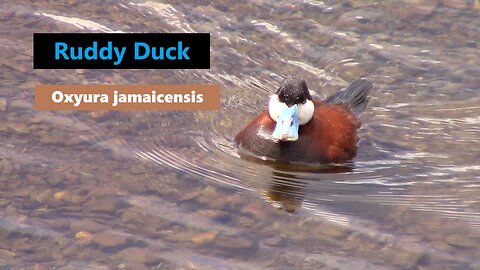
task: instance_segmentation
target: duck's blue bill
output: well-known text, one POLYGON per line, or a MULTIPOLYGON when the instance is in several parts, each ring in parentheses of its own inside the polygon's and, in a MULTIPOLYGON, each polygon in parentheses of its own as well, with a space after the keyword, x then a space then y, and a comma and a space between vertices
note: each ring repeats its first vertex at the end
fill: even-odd
POLYGON ((299 121, 298 118, 298 108, 296 104, 291 107, 289 107, 283 102, 280 115, 276 122, 275 130, 272 135, 273 139, 285 141, 296 141, 298 138, 299 121))

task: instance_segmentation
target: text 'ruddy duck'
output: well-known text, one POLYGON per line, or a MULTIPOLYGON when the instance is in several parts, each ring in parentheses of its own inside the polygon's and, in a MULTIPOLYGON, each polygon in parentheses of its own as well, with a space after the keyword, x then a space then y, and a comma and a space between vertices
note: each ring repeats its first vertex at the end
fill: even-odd
MULTIPOLYGON (((98 42, 94 41, 91 46, 85 47, 79 47, 71 46, 64 42, 55 42, 55 60, 97 60, 99 59, 107 61, 113 61, 114 65, 119 65, 122 61, 128 47, 121 47, 113 46, 111 41, 107 42, 107 46, 98 46, 98 42)), ((168 48, 151 46, 144 42, 135 42, 133 47, 134 49, 134 60, 144 60, 148 58, 155 60, 190 60, 188 53, 190 47, 184 47, 182 41, 178 41, 177 46, 167 47, 168 48)))
POLYGON ((210 33, 205 33, 34 33, 34 47, 33 68, 38 69, 206 69, 210 68, 210 33))

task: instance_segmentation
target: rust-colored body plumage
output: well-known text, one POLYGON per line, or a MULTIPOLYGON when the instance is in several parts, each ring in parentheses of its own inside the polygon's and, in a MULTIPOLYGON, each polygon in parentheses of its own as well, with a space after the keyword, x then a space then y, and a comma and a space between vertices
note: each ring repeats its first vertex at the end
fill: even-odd
POLYGON ((358 138, 357 134, 357 130, 360 126, 360 122, 347 106, 340 104, 330 104, 320 101, 314 101, 315 107, 314 115, 311 121, 305 125, 301 126, 299 130, 299 140, 291 142, 275 141, 268 136, 273 132, 276 123, 270 117, 267 111, 263 112, 241 131, 235 136, 235 141, 240 147, 248 150, 254 154, 260 156, 265 156, 269 158, 277 160, 311 163, 341 163, 353 159, 356 154, 358 138))

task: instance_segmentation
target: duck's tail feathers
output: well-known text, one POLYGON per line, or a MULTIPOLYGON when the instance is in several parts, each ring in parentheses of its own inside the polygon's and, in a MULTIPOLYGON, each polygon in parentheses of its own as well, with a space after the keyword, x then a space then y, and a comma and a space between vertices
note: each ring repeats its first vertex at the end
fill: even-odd
POLYGON ((326 103, 336 104, 340 103, 348 106, 355 114, 359 114, 365 109, 367 105, 369 100, 368 96, 373 85, 373 83, 366 78, 362 78, 354 81, 346 88, 331 96, 326 99, 326 103))

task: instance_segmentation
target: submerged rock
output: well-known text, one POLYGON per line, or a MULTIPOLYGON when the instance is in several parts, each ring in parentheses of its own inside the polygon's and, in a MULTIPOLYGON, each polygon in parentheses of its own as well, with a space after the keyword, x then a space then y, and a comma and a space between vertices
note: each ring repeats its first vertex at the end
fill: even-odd
POLYGON ((92 236, 93 243, 94 243, 100 246, 101 248, 106 249, 110 249, 119 248, 125 246, 129 241, 129 237, 125 235, 108 231, 103 232, 97 233, 92 236))
POLYGON ((197 245, 202 245, 210 243, 212 243, 215 239, 218 234, 215 232, 206 232, 195 235, 191 240, 192 242, 197 245))
POLYGON ((403 1, 399 1, 395 10, 395 12, 400 19, 417 19, 432 14, 435 8, 438 6, 439 2, 438 0, 405 0, 403 1))
POLYGON ((5 249, 0 249, 0 257, 13 257, 17 255, 17 254, 9 250, 5 249))
POLYGON ((352 7, 357 8, 366 7, 371 6, 378 5, 379 0, 348 0, 348 2, 352 7))
POLYGON ((128 203, 121 199, 117 198, 101 198, 97 199, 95 198, 87 202, 87 208, 94 212, 108 214, 113 214, 118 210, 129 207, 130 206, 128 203))
POLYGON ((215 243, 215 245, 220 248, 224 249, 235 250, 239 250, 237 251, 244 250, 242 251, 250 250, 255 248, 255 242, 252 240, 248 239, 244 237, 230 236, 224 235, 220 235, 216 238, 215 243))
POLYGON ((75 238, 80 240, 84 242, 90 242, 93 238, 92 234, 86 231, 80 231, 75 234, 75 238))
POLYGON ((83 231, 87 231, 93 233, 104 231, 108 229, 108 226, 98 223, 95 221, 87 219, 83 219, 81 220, 70 220, 69 227, 70 225, 70 231, 75 232, 83 231))
POLYGON ((451 246, 459 247, 464 248, 477 248, 479 245, 479 239, 472 238, 467 236, 468 235, 460 234, 451 234, 446 237, 446 243, 451 246))
POLYGON ((53 199, 53 191, 50 189, 46 189, 39 194, 34 196, 34 198, 33 198, 36 202, 44 204, 53 199))
POLYGON ((0 98, 0 111, 6 111, 7 103, 6 99, 2 98, 0 98))
POLYGON ((156 263, 159 259, 152 255, 152 251, 151 251, 147 248, 131 247, 133 248, 129 248, 125 249, 118 253, 118 258, 125 262, 142 264, 147 265, 152 265, 156 263))
POLYGON ((445 6, 456 9, 465 9, 469 7, 470 1, 466 0, 443 0, 442 3, 445 6))

